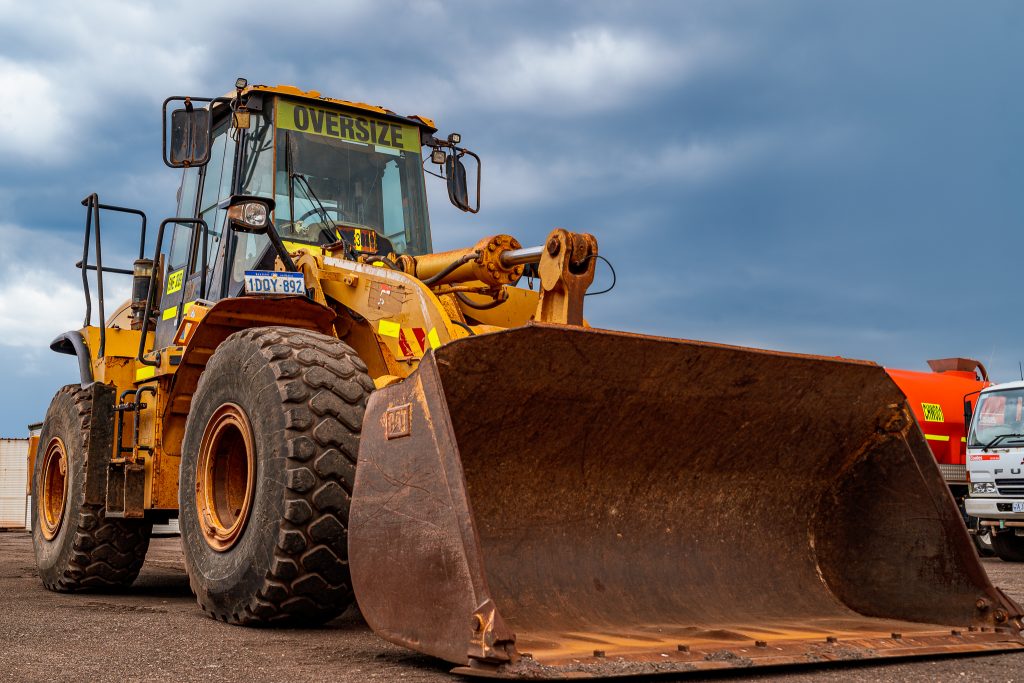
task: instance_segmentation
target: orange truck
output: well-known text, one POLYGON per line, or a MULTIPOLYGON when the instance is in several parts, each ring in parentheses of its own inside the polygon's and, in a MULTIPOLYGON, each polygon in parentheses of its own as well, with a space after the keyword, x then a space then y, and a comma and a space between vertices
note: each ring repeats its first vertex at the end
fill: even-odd
POLYGON ((977 533, 977 520, 969 519, 964 511, 964 500, 968 491, 966 464, 966 432, 964 402, 984 388, 991 385, 987 371, 981 361, 965 358, 949 358, 927 361, 932 372, 892 369, 885 370, 904 393, 938 463, 940 470, 965 518, 980 551, 989 552, 990 544, 985 536, 977 533))

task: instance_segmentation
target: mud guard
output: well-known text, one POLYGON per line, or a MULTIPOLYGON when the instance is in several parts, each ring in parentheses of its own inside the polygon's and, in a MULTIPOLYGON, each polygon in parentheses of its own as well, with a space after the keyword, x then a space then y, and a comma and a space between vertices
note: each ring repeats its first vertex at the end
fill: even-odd
POLYGON ((84 389, 94 382, 94 378, 91 357, 85 341, 80 331, 73 330, 64 333, 55 338, 50 345, 50 349, 58 353, 76 356, 78 360, 81 384, 84 389))
POLYGON ((900 391, 881 367, 871 363, 560 326, 535 325, 454 341, 427 355, 410 378, 374 393, 367 407, 350 516, 349 549, 353 584, 361 610, 374 631, 391 642, 458 664, 460 673, 548 678, 650 674, 738 667, 1022 649, 1020 608, 990 583, 942 477, 900 391))

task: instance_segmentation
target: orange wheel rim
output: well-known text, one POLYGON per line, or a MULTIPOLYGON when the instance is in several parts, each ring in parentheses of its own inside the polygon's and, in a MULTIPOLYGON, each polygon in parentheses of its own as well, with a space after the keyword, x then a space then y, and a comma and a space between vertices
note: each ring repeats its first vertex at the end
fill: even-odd
POLYGON ((68 460, 65 446, 61 439, 54 437, 47 445, 44 455, 41 473, 41 485, 38 494, 38 516, 40 529, 47 540, 53 540, 59 531, 63 520, 66 505, 68 478, 68 460))
POLYGON ((254 439, 249 421, 243 410, 237 404, 229 403, 218 408, 207 424, 200 445, 196 481, 196 502, 199 522, 206 542, 215 550, 223 552, 234 546, 244 530, 251 510, 254 495, 255 467, 254 439))

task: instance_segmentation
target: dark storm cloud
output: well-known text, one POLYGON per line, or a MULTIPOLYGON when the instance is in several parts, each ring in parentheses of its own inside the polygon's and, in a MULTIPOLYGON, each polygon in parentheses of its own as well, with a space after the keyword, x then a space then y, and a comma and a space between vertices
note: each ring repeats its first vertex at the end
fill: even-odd
MULTIPOLYGON (((620 281, 612 294, 588 299, 590 321, 597 326, 870 359, 892 366, 923 368, 925 358, 968 354, 990 363, 997 378, 1010 379, 1023 352, 1016 339, 1017 270, 1008 261, 1021 247, 1022 66, 1024 13, 1018 4, 749 2, 637 3, 376 3, 246 4, 246 11, 211 9, 203 5, 70 5, 45 17, 27 6, 0 5, 0 84, 6 85, 8 115, 0 126, 0 224, 41 231, 77 250, 83 215, 77 201, 95 189, 107 200, 139 206, 155 221, 172 212, 176 175, 159 163, 159 102, 168 94, 220 94, 241 74, 253 82, 286 83, 436 118, 443 132, 456 129, 484 159, 484 211, 477 217, 460 215, 433 186, 431 204, 435 247, 452 248, 500 230, 537 243, 555 226, 595 232, 620 281)), ((0 373, 28 387, 24 396, 0 398, 0 433, 18 435, 25 422, 41 417, 55 387, 71 379, 72 368, 33 349, 53 331, 36 317, 32 339, 11 344, 18 327, 12 273, 29 269, 75 283, 74 252, 10 254, 0 257, 0 330, 8 340, 0 349, 0 373)), ((56 327, 73 312, 63 289, 53 306, 56 327)), ((107 239, 129 241, 130 226, 111 225, 107 239)), ((45 289, 46 277, 25 280, 45 289)))

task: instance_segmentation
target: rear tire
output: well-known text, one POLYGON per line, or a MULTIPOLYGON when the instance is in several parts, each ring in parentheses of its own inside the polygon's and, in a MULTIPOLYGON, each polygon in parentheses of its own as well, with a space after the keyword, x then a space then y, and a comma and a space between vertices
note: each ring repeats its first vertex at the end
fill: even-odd
POLYGON ((347 557, 347 522, 365 401, 374 388, 364 364, 350 347, 333 337, 290 327, 262 327, 234 333, 217 348, 204 371, 192 401, 183 443, 179 495, 180 526, 188 576, 200 606, 213 617, 231 624, 321 624, 341 614, 353 601, 347 557))
POLYGON ((1008 562, 1024 562, 1024 537, 1017 536, 1012 532, 992 533, 992 545, 996 555, 1001 559, 1008 562))
POLYGON ((90 588, 107 589, 128 586, 135 580, 143 564, 148 547, 152 524, 144 521, 105 518, 103 506, 85 504, 85 464, 92 413, 92 394, 78 385, 62 387, 51 401, 41 432, 33 474, 32 536, 37 566, 44 585, 52 591, 67 592, 90 588))

